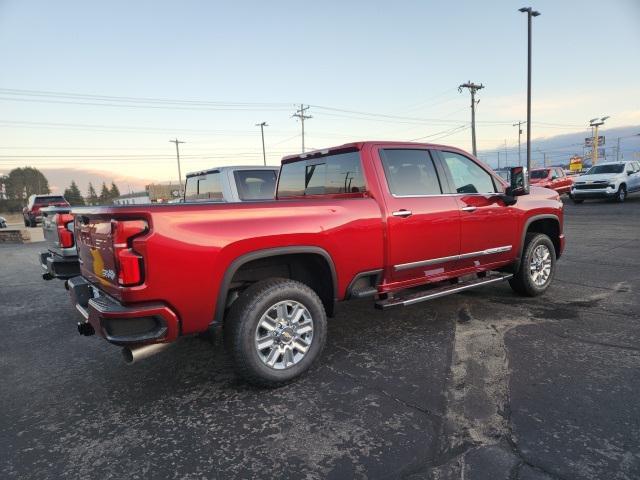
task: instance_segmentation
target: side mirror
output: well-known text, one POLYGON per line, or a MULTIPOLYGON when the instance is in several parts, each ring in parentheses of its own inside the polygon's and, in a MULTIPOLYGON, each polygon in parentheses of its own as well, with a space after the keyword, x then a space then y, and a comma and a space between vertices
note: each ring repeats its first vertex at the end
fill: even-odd
POLYGON ((629 176, 633 174, 635 172, 631 171, 627 171, 627 175, 629 176))
POLYGON ((512 167, 510 170, 510 186, 507 188, 505 193, 510 196, 515 197, 529 194, 530 190, 528 174, 526 167, 519 166, 517 167, 512 167))

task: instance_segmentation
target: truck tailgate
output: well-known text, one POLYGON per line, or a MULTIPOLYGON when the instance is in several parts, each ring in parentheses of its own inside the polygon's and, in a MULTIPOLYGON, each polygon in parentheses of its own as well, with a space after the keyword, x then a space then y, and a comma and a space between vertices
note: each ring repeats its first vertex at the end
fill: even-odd
POLYGON ((117 297, 119 296, 117 269, 112 238, 112 221, 110 217, 78 215, 75 222, 75 236, 82 274, 86 279, 95 284, 99 284, 105 291, 117 297))

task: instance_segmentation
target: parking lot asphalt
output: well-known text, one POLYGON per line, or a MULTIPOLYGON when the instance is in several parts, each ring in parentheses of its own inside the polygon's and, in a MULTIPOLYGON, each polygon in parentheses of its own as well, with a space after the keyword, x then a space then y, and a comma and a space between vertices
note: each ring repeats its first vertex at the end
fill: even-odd
POLYGON ((297 383, 275 390, 262 390, 245 385, 235 377, 220 343, 196 337, 183 339, 161 354, 129 367, 122 362, 119 350, 96 337, 80 337, 76 331, 77 316, 60 281, 41 281, 37 253, 44 244, 0 245, 0 379, 0 477, 5 478, 238 478, 575 479, 640 479, 640 197, 621 204, 590 202, 580 205, 566 204, 565 228, 567 247, 547 295, 529 300, 514 295, 507 284, 495 285, 409 307, 379 313, 368 300, 341 304, 338 315, 329 321, 328 345, 317 367, 297 383))

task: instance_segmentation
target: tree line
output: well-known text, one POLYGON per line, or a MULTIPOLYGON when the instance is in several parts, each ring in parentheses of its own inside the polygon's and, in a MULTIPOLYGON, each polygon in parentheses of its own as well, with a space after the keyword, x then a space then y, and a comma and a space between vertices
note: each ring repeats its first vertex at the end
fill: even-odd
POLYGON ((112 181, 109 189, 104 181, 102 184, 100 195, 97 194, 92 182, 89 183, 87 195, 83 196, 80 190, 74 180, 72 180, 70 185, 64 192, 65 199, 73 206, 111 204, 113 200, 120 196, 120 192, 116 184, 112 181))
MULTIPOLYGON (((0 211, 19 212, 32 194, 51 194, 49 183, 45 175, 37 169, 32 167, 24 167, 11 170, 7 175, 0 176, 0 211)), ((76 183, 73 179, 70 186, 64 190, 64 195, 67 201, 73 206, 111 204, 115 198, 120 197, 120 192, 116 184, 112 181, 110 187, 103 181, 98 195, 92 183, 89 183, 87 194, 83 195, 76 183)))

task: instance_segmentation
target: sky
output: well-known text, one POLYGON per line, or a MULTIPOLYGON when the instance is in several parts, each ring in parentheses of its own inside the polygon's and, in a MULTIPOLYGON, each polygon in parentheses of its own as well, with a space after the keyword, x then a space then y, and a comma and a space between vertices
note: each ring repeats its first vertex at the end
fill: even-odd
POLYGON ((511 1, 398 1, 248 2, 180 1, 70 1, 0 0, 0 173, 17 166, 80 168, 161 181, 177 180, 174 138, 181 139, 182 173, 220 165, 261 164, 263 153, 258 123, 265 121, 267 163, 277 165, 282 155, 301 152, 300 122, 291 116, 301 103, 309 106, 305 140, 307 150, 359 140, 418 140, 455 145, 471 151, 469 94, 456 88, 468 80, 485 85, 478 95, 477 118, 478 149, 488 158, 496 149, 518 145, 518 131, 512 124, 526 118, 526 16, 516 9, 530 5, 542 14, 533 20, 533 82, 532 139, 585 131, 590 118, 610 115, 604 129, 640 125, 640 63, 636 60, 640 39, 640 1, 618 0, 609 2, 540 0, 527 5, 511 1))

